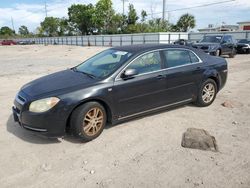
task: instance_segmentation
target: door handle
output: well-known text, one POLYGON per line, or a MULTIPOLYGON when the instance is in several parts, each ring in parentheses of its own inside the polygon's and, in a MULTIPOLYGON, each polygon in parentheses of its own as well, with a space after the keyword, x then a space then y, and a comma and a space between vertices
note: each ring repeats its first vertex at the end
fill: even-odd
POLYGON ((155 78, 160 79, 164 79, 165 76, 163 75, 159 75, 155 78))

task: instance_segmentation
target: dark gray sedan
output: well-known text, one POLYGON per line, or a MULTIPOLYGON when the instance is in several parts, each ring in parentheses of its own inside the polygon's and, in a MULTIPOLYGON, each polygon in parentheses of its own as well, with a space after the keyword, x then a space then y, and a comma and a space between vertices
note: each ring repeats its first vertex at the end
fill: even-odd
POLYGON ((209 106, 215 99, 216 95, 221 88, 225 85, 227 77, 227 63, 225 59, 211 56, 199 50, 185 46, 171 45, 149 44, 151 45, 140 45, 116 47, 106 50, 96 55, 77 66, 70 69, 58 72, 35 80, 23 86, 17 95, 14 102, 13 111, 14 119, 25 129, 52 137, 59 137, 64 135, 67 130, 86 141, 89 141, 99 136, 107 123, 115 124, 119 122, 168 108, 193 102, 199 106, 209 106))

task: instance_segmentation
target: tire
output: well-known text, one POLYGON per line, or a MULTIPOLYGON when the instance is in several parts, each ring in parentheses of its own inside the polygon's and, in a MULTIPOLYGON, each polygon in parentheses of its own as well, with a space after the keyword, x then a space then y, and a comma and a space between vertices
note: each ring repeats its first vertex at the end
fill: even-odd
POLYGON ((229 53, 229 58, 234 58, 236 54, 236 50, 234 48, 230 54, 229 53))
POLYGON ((86 142, 90 141, 98 137, 102 132, 105 126, 107 121, 107 117, 105 109, 100 103, 96 102, 89 102, 80 106, 76 109, 73 112, 70 121, 70 126, 72 134, 86 142))
POLYGON ((215 53, 215 56, 219 57, 221 54, 221 52, 218 48, 215 53))
POLYGON ((208 106, 212 104, 216 97, 216 96, 218 90, 216 82, 212 79, 207 79, 206 81, 202 83, 197 96, 197 101, 195 102, 197 106, 204 107, 208 106), (207 93, 204 91, 205 89, 209 90, 209 93, 207 93), (212 93, 212 88, 211 90, 208 88, 212 86, 213 87, 213 91, 212 93), (209 94, 211 98, 208 100, 207 101, 209 94), (213 93, 213 96, 211 96, 212 94, 213 93))

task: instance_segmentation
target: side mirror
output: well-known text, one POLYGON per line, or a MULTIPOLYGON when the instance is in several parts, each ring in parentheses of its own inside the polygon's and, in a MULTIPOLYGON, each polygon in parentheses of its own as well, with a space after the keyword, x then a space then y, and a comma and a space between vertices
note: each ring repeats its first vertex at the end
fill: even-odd
POLYGON ((130 79, 134 77, 134 76, 138 74, 137 70, 135 69, 129 69, 125 70, 121 75, 121 78, 125 80, 126 79, 130 79))

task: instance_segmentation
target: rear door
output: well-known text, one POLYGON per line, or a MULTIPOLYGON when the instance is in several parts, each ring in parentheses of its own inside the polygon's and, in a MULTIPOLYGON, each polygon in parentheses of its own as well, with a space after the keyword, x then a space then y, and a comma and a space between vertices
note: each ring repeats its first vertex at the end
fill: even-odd
POLYGON ((138 71, 138 75, 134 76, 132 79, 124 80, 118 76, 115 81, 113 91, 114 95, 113 99, 115 104, 116 104, 115 109, 116 113, 121 120, 124 116, 128 116, 140 112, 151 109, 155 107, 161 106, 164 101, 166 97, 166 82, 164 74, 164 70, 162 70, 163 65, 162 62, 162 57, 159 51, 153 51, 155 52, 150 52, 139 57, 129 64, 124 70, 129 69, 135 69, 138 71))
POLYGON ((192 51, 184 49, 168 49, 163 52, 165 57, 165 62, 167 69, 167 74, 166 78, 167 86, 167 95, 168 103, 172 103, 188 101, 194 99, 198 92, 199 84, 202 78, 202 74, 204 71, 203 64, 199 57, 192 51))

